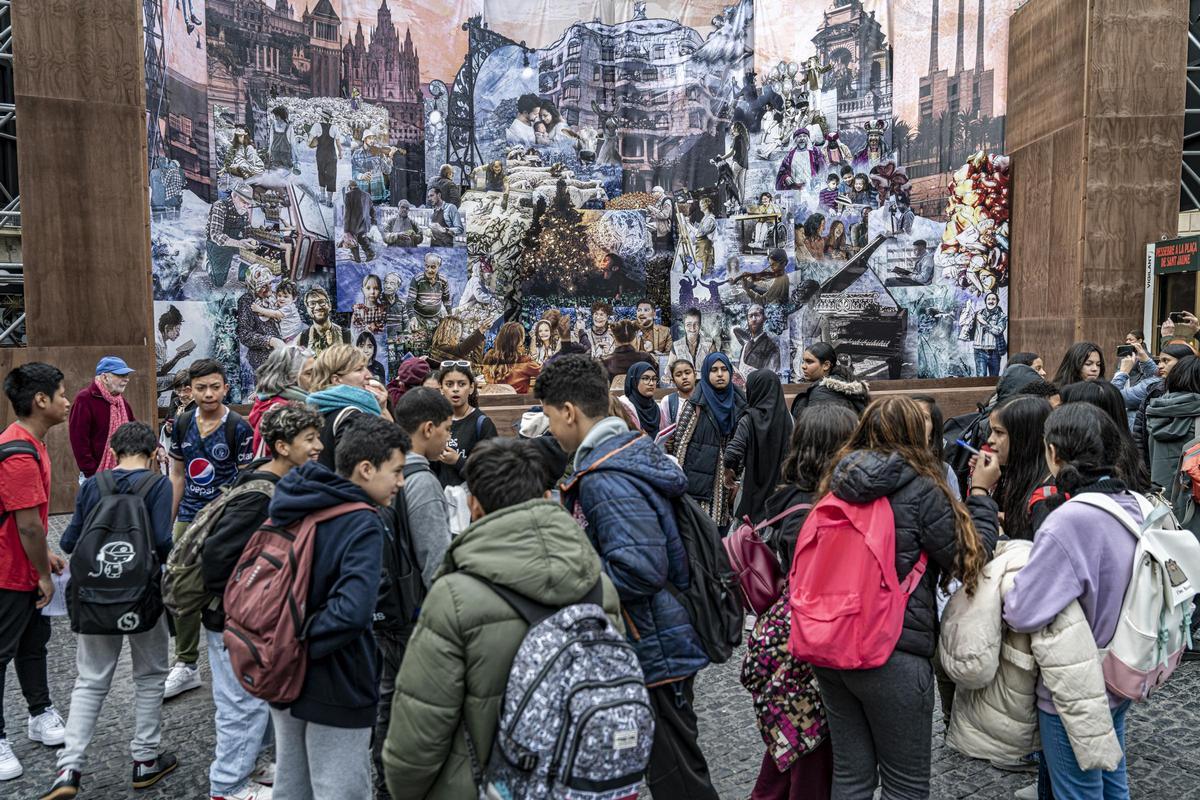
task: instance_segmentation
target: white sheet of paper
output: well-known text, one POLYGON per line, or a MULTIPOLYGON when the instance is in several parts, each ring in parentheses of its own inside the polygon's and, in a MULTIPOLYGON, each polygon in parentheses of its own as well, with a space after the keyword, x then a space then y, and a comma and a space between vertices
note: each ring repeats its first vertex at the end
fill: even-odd
POLYGON ((66 588, 70 578, 69 562, 65 567, 61 575, 52 575, 52 580, 56 591, 50 602, 41 611, 43 615, 51 617, 67 615, 66 588))

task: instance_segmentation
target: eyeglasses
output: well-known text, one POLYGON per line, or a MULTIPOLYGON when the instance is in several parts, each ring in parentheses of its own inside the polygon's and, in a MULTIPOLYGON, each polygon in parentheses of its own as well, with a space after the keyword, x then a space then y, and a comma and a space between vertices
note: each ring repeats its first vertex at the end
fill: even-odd
POLYGON ((469 368, 471 366, 471 362, 467 360, 448 360, 440 362, 440 367, 465 367, 469 368))
POLYGON ((658 384, 658 379, 656 375, 648 373, 645 374, 639 379, 641 383, 649 383, 658 384))

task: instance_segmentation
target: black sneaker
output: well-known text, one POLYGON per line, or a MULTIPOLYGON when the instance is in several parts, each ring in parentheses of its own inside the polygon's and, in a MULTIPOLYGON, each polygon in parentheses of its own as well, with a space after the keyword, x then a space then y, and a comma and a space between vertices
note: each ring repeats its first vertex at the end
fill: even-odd
POLYGON ((159 755, 155 760, 147 762, 134 762, 132 778, 132 784, 134 789, 143 789, 151 787, 166 775, 175 770, 178 765, 177 759, 173 754, 165 753, 159 755))
POLYGON ((49 791, 41 796, 40 800, 59 800, 76 797, 79 791, 81 776, 81 772, 71 769, 63 769, 58 774, 49 791))

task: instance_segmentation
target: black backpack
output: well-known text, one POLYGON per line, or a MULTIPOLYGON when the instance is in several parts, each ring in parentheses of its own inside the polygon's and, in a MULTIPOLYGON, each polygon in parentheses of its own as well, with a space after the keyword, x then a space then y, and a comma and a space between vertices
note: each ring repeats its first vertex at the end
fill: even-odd
MULTIPOLYGON (((381 582, 372 628, 377 632, 408 634, 415 623, 427 592, 413 544, 403 488, 396 495, 391 508, 383 509, 381 513, 384 522, 385 534, 381 582)), ((405 465, 404 478, 421 471, 431 471, 426 464, 405 465)))
POLYGON ((966 497, 970 472, 970 460, 976 454, 957 443, 960 439, 978 450, 985 444, 990 433, 988 418, 990 410, 981 403, 977 405, 977 411, 956 416, 947 420, 943 427, 944 458, 956 476, 959 486, 960 496, 966 497))
MULTIPOLYGON (((27 441, 23 440, 14 440, 0 444, 0 463, 10 457, 18 455, 28 455, 33 457, 36 462, 40 463, 40 456, 38 451, 34 445, 27 441)), ((9 510, 5 510, 0 513, 0 525, 4 524, 10 515, 9 510)))
POLYGON ((84 520, 81 534, 70 559, 71 576, 67 589, 67 605, 72 631, 84 634, 116 635, 141 633, 153 629, 163 610, 161 591, 161 567, 145 499, 162 476, 151 471, 127 491, 118 491, 112 471, 103 471, 94 476, 100 498, 84 520))
POLYGON ((729 562, 718 527, 693 498, 685 495, 673 501, 677 527, 687 555, 690 577, 688 590, 681 592, 668 580, 667 587, 688 612, 711 663, 720 664, 728 660, 733 650, 742 640, 744 618, 738 578, 729 562))

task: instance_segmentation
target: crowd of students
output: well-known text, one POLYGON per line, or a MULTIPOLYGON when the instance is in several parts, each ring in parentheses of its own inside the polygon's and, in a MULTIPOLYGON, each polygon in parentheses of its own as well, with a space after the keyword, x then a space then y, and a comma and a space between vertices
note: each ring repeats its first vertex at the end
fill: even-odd
MULTIPOLYGON (((188 394, 161 432, 134 420, 113 426, 59 546, 76 563, 67 592, 78 669, 67 721, 54 710, 46 678, 47 606, 66 563, 47 542, 51 466, 45 434, 69 415, 62 372, 39 362, 12 369, 3 384, 18 420, 0 435, 0 678, 13 660, 29 710, 29 739, 61 748, 46 800, 79 794, 87 751, 123 645, 129 639, 135 688, 132 785, 150 787, 179 766, 160 746, 162 701, 202 686, 197 664, 202 629, 211 670, 217 746, 209 770, 211 800, 528 797, 571 779, 584 740, 605 780, 578 785, 616 797, 629 780, 666 800, 717 798, 693 710, 695 675, 719 659, 697 585, 719 579, 700 567, 696 531, 755 525, 778 565, 777 597, 747 618, 742 675, 766 748, 752 799, 929 797, 935 687, 951 746, 1005 769, 1037 770, 1040 779, 1017 797, 1128 798, 1123 746, 1129 700, 1105 689, 1096 652, 1114 636, 1138 541, 1119 518, 1075 497, 1104 494, 1141 523, 1144 496, 1163 489, 1179 511, 1180 466, 1200 437, 1200 361, 1188 343, 1167 343, 1154 366, 1138 336, 1109 382, 1100 346, 1073 344, 1050 383, 1037 354, 1017 353, 979 413, 945 423, 932 397, 875 398, 823 342, 803 352, 805 391, 787 408, 777 375, 760 369, 741 384, 723 352, 670 364, 673 392, 657 401, 658 366, 635 362, 615 398, 606 366, 582 354, 546 363, 534 386, 536 406, 507 438, 478 407, 475 376, 468 361, 443 361, 436 372, 407 365, 400 385, 382 387, 357 347, 276 350, 260 369, 254 408, 246 420, 226 405, 227 379, 218 361, 196 361, 188 371, 188 394), (826 608, 833 590, 814 563, 813 508, 886 508, 888 568, 907 596, 889 648, 870 669, 796 656, 796 607, 826 608), (618 641, 609 668, 626 659, 640 677, 615 700, 596 675, 554 709, 514 694, 526 657, 543 662, 538 681, 562 668, 530 642, 549 625, 578 625, 564 648, 618 641), (259 569, 286 569, 263 548, 282 534, 306 571, 302 597, 286 596, 303 662, 271 665, 246 604, 259 569), (525 712, 553 732, 555 712, 576 720, 558 734, 551 764, 521 732, 525 712), (1020 656, 981 676, 979 654, 1002 644, 1020 656), (168 443, 168 477, 156 466, 162 435, 168 443), (594 734, 607 719, 619 727, 611 737, 594 734), (296 684, 287 692, 266 688, 285 677, 296 684)), ((0 780, 23 771, 0 726, 0 780)))

